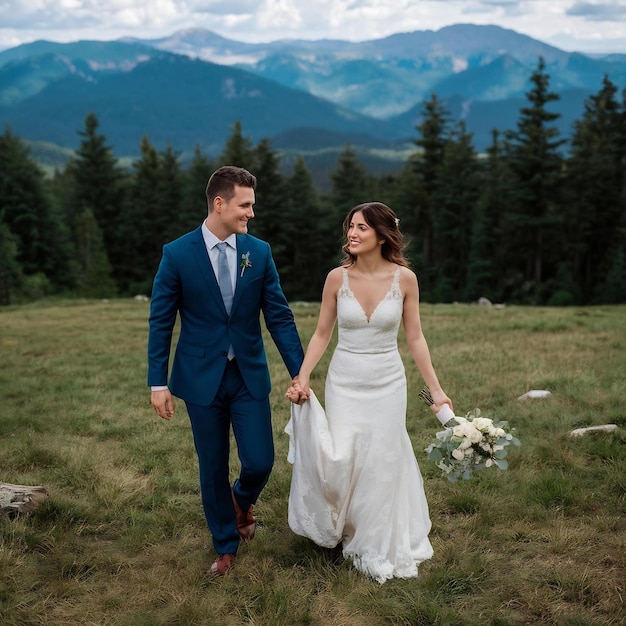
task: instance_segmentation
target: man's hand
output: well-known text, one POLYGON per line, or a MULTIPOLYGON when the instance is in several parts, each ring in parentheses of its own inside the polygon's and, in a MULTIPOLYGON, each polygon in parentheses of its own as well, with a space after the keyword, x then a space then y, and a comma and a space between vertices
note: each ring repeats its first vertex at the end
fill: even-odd
POLYGON ((166 390, 156 391, 152 391, 151 396, 151 402, 157 414, 163 419, 170 420, 174 413, 174 402, 170 391, 167 388, 166 390))

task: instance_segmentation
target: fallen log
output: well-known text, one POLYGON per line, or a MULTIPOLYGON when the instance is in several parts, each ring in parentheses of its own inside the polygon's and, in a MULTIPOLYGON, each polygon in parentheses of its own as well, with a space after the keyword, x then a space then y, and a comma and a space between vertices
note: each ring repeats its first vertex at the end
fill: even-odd
POLYGON ((42 486, 34 486, 18 485, 0 482, 0 509, 15 514, 24 514, 32 512, 47 496, 47 490, 42 486))

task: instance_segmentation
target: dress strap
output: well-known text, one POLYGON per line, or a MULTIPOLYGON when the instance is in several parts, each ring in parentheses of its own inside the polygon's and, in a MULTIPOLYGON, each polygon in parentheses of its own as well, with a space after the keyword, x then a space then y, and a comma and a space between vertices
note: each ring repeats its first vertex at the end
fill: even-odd
POLYGON ((402 293, 400 289, 400 274, 402 268, 398 267, 395 272, 390 291, 393 298, 394 297, 401 297, 402 293))
POLYGON ((339 290, 338 295, 343 296, 351 296, 351 291, 349 285, 348 276, 348 272, 346 267, 342 267, 342 284, 339 290))

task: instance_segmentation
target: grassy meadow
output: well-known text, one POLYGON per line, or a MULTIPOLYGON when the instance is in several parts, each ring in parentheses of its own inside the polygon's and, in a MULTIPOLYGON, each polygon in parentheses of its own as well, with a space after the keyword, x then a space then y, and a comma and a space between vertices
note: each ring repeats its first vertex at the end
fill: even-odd
MULTIPOLYGON (((408 428, 425 482, 433 528, 434 558, 421 566, 418 579, 392 580, 381 586, 353 570, 337 550, 322 549, 291 532, 286 521, 291 471, 286 459, 289 404, 283 396, 289 377, 271 341, 267 343, 275 389, 272 393, 276 447, 276 468, 256 508, 260 527, 254 540, 240 549, 236 568, 222 579, 208 575, 214 556, 201 508, 194 448, 184 405, 179 400, 172 422, 161 421, 152 411, 145 382, 148 303, 131 300, 51 302, 0 309, 0 482, 46 486, 49 496, 32 515, 14 518, 0 513, 0 623, 6 626, 48 625, 187 626, 526 625, 626 625, 626 305, 579 308, 487 308, 476 305, 422 305, 422 320, 437 372, 459 415, 478 406, 486 416, 509 420, 523 445, 510 450, 508 471, 490 468, 471 480, 451 485, 423 453, 440 423, 416 396, 423 383, 401 340, 409 384, 408 428), (572 428, 616 422, 620 430, 569 438, 572 428), (550 389, 550 398, 520 401, 516 398, 531 389, 550 389)), ((293 305, 304 344, 313 332, 318 305, 293 305)), ((318 369, 313 387, 321 391, 330 349, 318 369)))

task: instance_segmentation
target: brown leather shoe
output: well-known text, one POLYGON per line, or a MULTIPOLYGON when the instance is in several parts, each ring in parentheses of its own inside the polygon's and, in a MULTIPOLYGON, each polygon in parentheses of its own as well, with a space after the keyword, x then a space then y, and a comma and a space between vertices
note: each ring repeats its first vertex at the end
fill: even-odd
POLYGON ((249 541, 254 537, 256 526, 256 519, 252 512, 254 505, 250 505, 249 509, 244 513, 236 500, 234 492, 231 490, 232 498, 236 515, 236 525, 238 533, 243 540, 249 541))
POLYGON ((211 573, 218 575, 223 575, 233 567, 237 555, 228 553, 226 554, 219 554, 218 557, 211 567, 211 573))

